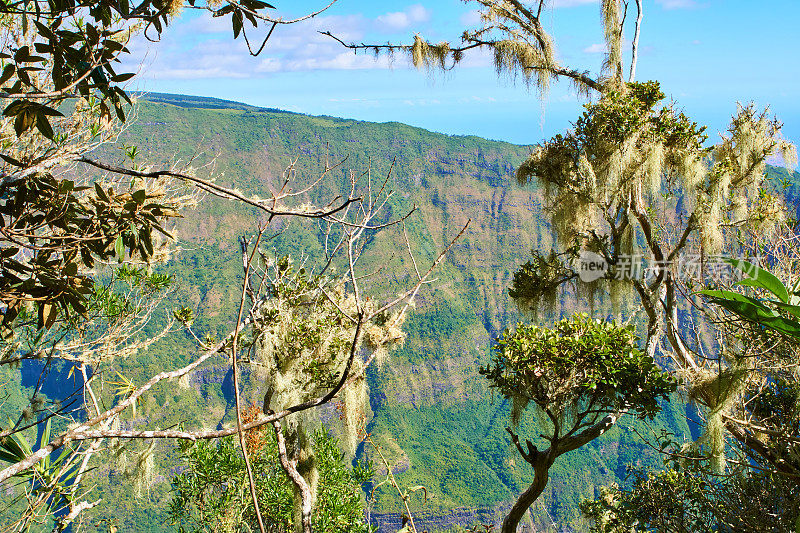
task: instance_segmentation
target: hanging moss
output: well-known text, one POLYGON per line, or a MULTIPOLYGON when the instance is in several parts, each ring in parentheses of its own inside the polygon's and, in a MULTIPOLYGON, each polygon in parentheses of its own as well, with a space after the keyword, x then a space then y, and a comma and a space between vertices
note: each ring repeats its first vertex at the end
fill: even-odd
MULTIPOLYGON (((364 324, 360 336, 354 340, 356 326, 349 317, 358 316, 359 310, 355 295, 347 291, 342 280, 309 275, 303 268, 295 269, 290 258, 284 257, 271 262, 266 268, 275 270, 274 279, 269 289, 270 298, 261 305, 253 326, 255 357, 252 362, 256 376, 264 381, 267 391, 264 408, 276 411, 325 395, 341 378, 353 350, 357 355, 351 363, 350 376, 360 376, 364 371, 364 358, 374 354, 379 360, 385 358, 389 349, 402 343, 403 337, 402 329, 403 315, 378 316, 374 321, 364 324)), ((316 421, 310 411, 288 415, 281 422, 290 455, 298 457, 298 470, 315 493, 318 474, 310 434, 316 421)), ((353 455, 366 423, 365 409, 369 408, 366 382, 362 376, 346 384, 339 397, 345 448, 353 455)), ((360 310, 368 315, 374 312, 373 304, 367 299, 360 310)), ((301 505, 298 493, 295 504, 301 505)))

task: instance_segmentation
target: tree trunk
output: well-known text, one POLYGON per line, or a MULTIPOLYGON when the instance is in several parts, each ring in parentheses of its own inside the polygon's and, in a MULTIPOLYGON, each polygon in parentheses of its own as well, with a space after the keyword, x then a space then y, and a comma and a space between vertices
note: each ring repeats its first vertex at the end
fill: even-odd
POLYGON ((549 454, 543 454, 538 458, 534 467, 535 476, 533 482, 529 488, 521 494, 502 523, 501 533, 516 533, 519 524, 526 512, 542 493, 547 484, 549 469, 553 462, 548 458, 549 454))
POLYGON ((547 484, 548 480, 549 469, 560 455, 579 448, 603 434, 613 426, 624 411, 622 410, 606 416, 601 420, 578 434, 559 440, 554 438, 551 442, 551 446, 545 451, 539 451, 527 440, 528 452, 523 449, 517 436, 511 430, 507 428, 517 449, 523 457, 534 469, 534 481, 528 489, 522 493, 510 510, 501 527, 501 533, 516 533, 517 528, 525 513, 540 496, 547 484))

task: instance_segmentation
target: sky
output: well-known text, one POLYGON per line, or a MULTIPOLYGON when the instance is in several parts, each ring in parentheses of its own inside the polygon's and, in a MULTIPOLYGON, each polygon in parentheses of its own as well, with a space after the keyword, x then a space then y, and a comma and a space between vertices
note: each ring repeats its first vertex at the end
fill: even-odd
MULTIPOLYGON (((130 89, 207 96, 315 115, 325 115, 379 122, 397 121, 448 134, 473 135, 520 144, 533 144, 569 128, 585 102, 564 83, 554 85, 544 99, 533 89, 496 75, 489 56, 483 53, 469 54, 457 68, 445 73, 417 70, 402 56, 393 60, 362 53, 357 55, 318 32, 328 30, 348 42, 408 44, 416 33, 429 40, 457 43, 464 29, 476 26, 476 3, 456 0, 398 1, 339 0, 321 14, 302 23, 277 27, 260 55, 252 57, 241 37, 234 42, 229 18, 216 18, 188 9, 167 28, 157 44, 138 37, 130 45, 131 54, 124 66, 139 73, 130 89)), ((636 80, 659 80, 665 93, 694 120, 709 127, 712 140, 720 138, 739 102, 767 106, 784 124, 784 137, 800 142, 800 30, 800 1, 776 0, 766 3, 743 0, 645 0, 636 80)), ((566 66, 597 72, 602 62, 603 43, 598 0, 550 0, 544 19, 546 28, 554 38, 559 61, 566 66)), ((277 9, 270 14, 288 19, 320 9, 330 0, 273 0, 277 9)), ((252 32, 251 42, 264 35, 261 28, 252 32)))

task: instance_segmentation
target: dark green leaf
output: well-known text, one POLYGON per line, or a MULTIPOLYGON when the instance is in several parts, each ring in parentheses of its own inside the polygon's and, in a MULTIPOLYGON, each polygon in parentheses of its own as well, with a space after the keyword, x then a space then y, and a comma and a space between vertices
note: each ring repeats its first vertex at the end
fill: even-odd
POLYGON ((20 135, 32 127, 35 121, 35 114, 23 111, 17 115, 14 121, 14 125, 15 131, 18 136, 20 135))
POLYGON ((57 317, 57 307, 51 303, 42 303, 39 307, 39 312, 38 329, 50 329, 57 317))
POLYGON ((243 23, 243 19, 242 12, 237 9, 232 16, 232 26, 234 38, 235 39, 237 38, 242 29, 243 23))
POLYGON ((771 301, 772 305, 773 304, 794 316, 800 319, 800 306, 783 303, 784 302, 771 301))
POLYGON ((7 64, 4 68, 0 77, 0 85, 1 85, 7 82, 15 72, 15 66, 12 64, 7 64))
POLYGON ((37 114, 37 128, 43 136, 53 141, 54 134, 53 130, 45 114, 37 114))
POLYGON ((23 100, 16 100, 12 102, 4 109, 3 114, 5 116, 17 116, 21 112, 28 107, 29 103, 23 100))
POLYGON ((95 191, 99 199, 106 203, 110 203, 110 200, 106 193, 103 189, 98 183, 94 183, 95 191))
POLYGON ((117 8, 120 13, 123 17, 128 17, 128 16, 130 12, 130 8, 128 0, 118 0, 118 3, 117 8))
POLYGON ((771 292, 783 302, 788 304, 789 298, 788 291, 781 281, 771 273, 743 260, 726 259, 727 262, 751 277, 738 283, 741 285, 746 285, 765 289, 771 292))
POLYGON ((768 312, 769 310, 763 303, 756 299, 732 291, 724 290, 702 290, 697 292, 716 300, 727 300, 748 303, 764 310, 768 312))
POLYGON ((14 158, 10 156, 4 154, 0 154, 0 158, 12 165, 19 167, 25 167, 26 165, 14 158))
POLYGON ((136 73, 124 73, 113 77, 111 81, 115 82, 116 83, 121 83, 126 81, 134 77, 136 73))

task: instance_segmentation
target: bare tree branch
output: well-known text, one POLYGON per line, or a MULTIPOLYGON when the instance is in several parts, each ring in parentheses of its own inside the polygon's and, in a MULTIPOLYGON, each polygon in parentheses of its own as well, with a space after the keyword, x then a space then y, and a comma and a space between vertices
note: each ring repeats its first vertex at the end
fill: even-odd
POLYGON ((294 216, 304 218, 323 218, 331 216, 344 209, 352 203, 360 202, 361 198, 349 198, 343 201, 340 206, 330 209, 318 209, 314 210, 298 209, 280 209, 276 207, 278 201, 289 195, 278 195, 266 200, 255 200, 236 191, 216 184, 208 180, 173 171, 162 171, 144 172, 126 168, 112 166, 83 156, 77 160, 97 168, 119 174, 145 178, 155 178, 166 176, 175 178, 193 183, 207 191, 224 198, 234 199, 262 210, 272 215, 279 216, 294 216), (271 202, 273 207, 267 206, 271 202))
POLYGON ((255 482, 246 442, 242 427, 242 421, 241 402, 239 386, 239 372, 237 358, 237 350, 239 331, 249 286, 250 268, 265 228, 260 228, 252 252, 248 259, 246 255, 246 247, 243 252, 245 262, 244 277, 239 308, 231 346, 231 362, 233 373, 233 380, 236 414, 236 426, 248 477, 250 494, 252 499, 258 523, 261 533, 266 533, 258 499, 255 482))
POLYGON ((633 82, 635 79, 638 51, 638 47, 640 34, 640 30, 643 17, 643 11, 642 0, 635 0, 637 8, 637 16, 635 26, 634 37, 632 43, 632 54, 629 77, 628 82, 633 82))

